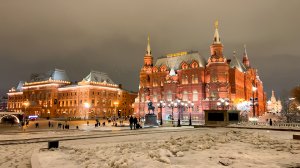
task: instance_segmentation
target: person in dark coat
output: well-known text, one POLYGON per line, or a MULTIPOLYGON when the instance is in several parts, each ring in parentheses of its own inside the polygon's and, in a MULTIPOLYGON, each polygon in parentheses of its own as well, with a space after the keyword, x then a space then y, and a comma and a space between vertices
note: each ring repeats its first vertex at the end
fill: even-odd
POLYGON ((272 119, 270 119, 270 126, 272 126, 272 119))
POLYGON ((131 115, 129 119, 130 127, 131 131, 132 130, 132 126, 134 121, 134 119, 131 115))
POLYGON ((136 126, 138 121, 136 117, 134 117, 133 121, 134 127, 135 130, 136 128, 136 126))

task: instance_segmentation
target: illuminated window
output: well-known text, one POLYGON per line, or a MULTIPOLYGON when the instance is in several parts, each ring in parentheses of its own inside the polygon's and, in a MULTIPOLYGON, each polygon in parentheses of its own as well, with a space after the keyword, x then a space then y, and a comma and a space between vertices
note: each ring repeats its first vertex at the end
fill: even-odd
POLYGON ((195 90, 193 92, 193 101, 198 101, 198 92, 199 91, 195 90))

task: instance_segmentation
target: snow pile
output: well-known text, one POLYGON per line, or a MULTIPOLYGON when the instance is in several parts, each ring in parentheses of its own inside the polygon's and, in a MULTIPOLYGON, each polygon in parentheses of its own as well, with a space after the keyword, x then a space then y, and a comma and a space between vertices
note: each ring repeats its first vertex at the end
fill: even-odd
MULTIPOLYGON (((211 160, 211 164, 216 164, 220 166, 227 166, 240 164, 238 157, 245 155, 244 150, 246 149, 242 149, 242 144, 248 144, 247 148, 252 147, 246 150, 273 150, 279 152, 287 152, 291 155, 300 153, 300 141, 285 141, 273 139, 265 135, 252 132, 236 131, 232 130, 218 134, 191 135, 179 136, 171 136, 165 140, 147 141, 137 141, 122 143, 113 143, 89 145, 85 146, 84 145, 58 148, 58 151, 65 155, 65 163, 67 163, 69 157, 71 162, 75 161, 79 167, 102 167, 106 168, 110 167, 115 168, 144 167, 158 167, 156 166, 168 167, 171 165, 182 165, 184 160, 206 156, 211 160), (232 155, 221 154, 218 156, 208 156, 213 150, 217 151, 224 147, 228 147, 235 144, 241 145, 241 150, 238 151, 236 155, 232 155)), ((254 160, 254 164, 258 165, 263 163, 254 160)), ((186 162, 190 164, 195 164, 192 162, 186 162)), ((56 167, 60 167, 57 164, 56 167)))

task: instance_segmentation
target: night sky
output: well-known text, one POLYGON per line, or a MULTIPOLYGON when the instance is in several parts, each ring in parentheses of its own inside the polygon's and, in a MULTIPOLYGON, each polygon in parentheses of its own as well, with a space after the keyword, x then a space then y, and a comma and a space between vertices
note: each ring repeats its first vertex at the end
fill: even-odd
POLYGON ((17 85, 19 80, 28 80, 31 73, 47 72, 52 69, 57 68, 66 70, 69 77, 72 81, 79 81, 88 74, 90 70, 96 70, 108 73, 115 83, 122 83, 125 89, 138 91, 139 71, 143 64, 143 57, 145 53, 148 32, 150 36, 151 46, 154 58, 170 53, 186 50, 198 50, 205 58, 209 57, 209 47, 212 42, 214 31, 214 20, 219 19, 219 30, 222 42, 224 46, 225 57, 231 58, 233 50, 237 51, 237 55, 241 60, 243 51, 243 45, 246 44, 251 65, 258 69, 259 74, 269 98, 272 88, 279 94, 285 93, 293 87, 300 84, 300 0, 223 0, 215 1, 207 0, 203 1, 197 0, 157 0, 145 1, 141 0, 121 1, 84 0, 68 0, 22 1, 0 0, 0 92, 3 96, 10 88, 17 85))

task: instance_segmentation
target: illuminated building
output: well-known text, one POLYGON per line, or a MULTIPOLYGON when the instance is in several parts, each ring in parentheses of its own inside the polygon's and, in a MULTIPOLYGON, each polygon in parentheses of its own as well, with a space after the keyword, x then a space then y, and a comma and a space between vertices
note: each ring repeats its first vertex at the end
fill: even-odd
MULTIPOLYGON (((156 107, 157 112, 158 102, 163 101, 167 104, 175 101, 173 100, 179 99, 184 102, 191 102, 195 104, 192 110, 184 110, 192 112, 194 121, 199 118, 205 109, 220 109, 217 102, 222 99, 229 99, 229 104, 228 109, 237 109, 237 104, 245 101, 249 102, 252 97, 257 101, 254 107, 256 117, 266 111, 266 95, 263 89, 263 84, 259 77, 256 69, 252 67, 245 48, 242 63, 237 57, 234 52, 232 59, 226 58, 223 54, 223 44, 221 43, 217 21, 215 27, 215 32, 213 42, 210 47, 210 55, 207 60, 197 52, 193 51, 188 52, 186 51, 170 54, 158 58, 154 64, 150 46, 149 37, 145 56, 144 57, 144 64, 140 71, 140 80, 138 97, 135 102, 135 111, 137 115, 144 116, 148 111, 147 102, 151 100, 156 107), (255 91, 251 90, 255 87, 255 91)), ((166 106, 163 109, 163 119, 170 119, 172 109, 166 106)), ((182 115, 183 119, 188 119, 187 115, 182 115)), ((174 119, 178 116, 174 114, 174 119)), ((178 110, 176 107, 174 110, 178 110)))
POLYGON ((8 110, 17 112, 21 111, 25 111, 26 115, 37 115, 41 117, 69 118, 92 118, 98 117, 127 116, 133 113, 133 109, 132 105, 137 94, 122 89, 120 85, 115 84, 105 73, 95 71, 91 71, 83 80, 75 84, 70 82, 64 70, 55 69, 44 74, 37 74, 31 75, 31 80, 28 82, 20 82, 17 88, 12 88, 8 94, 8 110), (83 105, 89 104, 88 108, 83 105), (116 108, 116 101, 118 105, 116 108))
POLYGON ((277 113, 281 112, 282 109, 282 105, 280 100, 277 101, 275 95, 275 93, 272 89, 272 95, 269 101, 267 101, 267 110, 268 112, 277 113))

